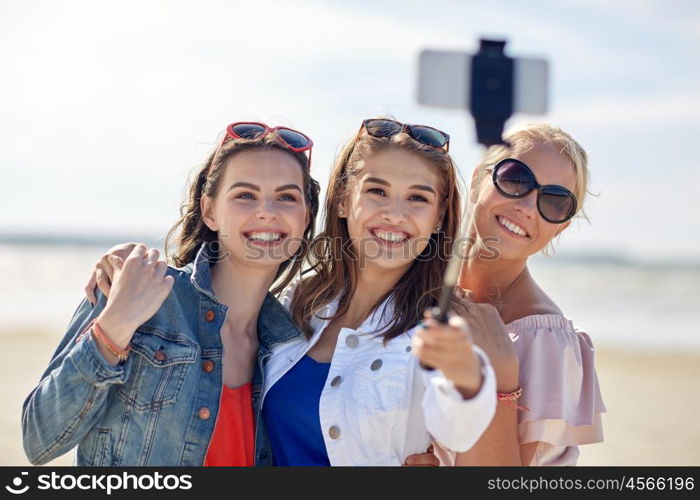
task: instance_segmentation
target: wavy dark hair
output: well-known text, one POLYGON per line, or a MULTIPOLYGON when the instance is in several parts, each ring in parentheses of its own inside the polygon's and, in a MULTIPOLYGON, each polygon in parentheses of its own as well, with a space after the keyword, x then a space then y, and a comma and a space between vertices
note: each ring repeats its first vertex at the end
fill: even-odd
POLYGON ((441 181, 441 198, 444 208, 440 231, 432 234, 429 243, 392 290, 388 291, 372 308, 372 313, 389 297, 393 297, 394 311, 389 325, 381 335, 385 342, 400 335, 414 326, 422 317, 423 310, 437 305, 443 277, 459 226, 461 201, 458 188, 456 166, 448 153, 421 144, 402 133, 389 138, 376 138, 360 130, 342 149, 337 157, 330 177, 325 209, 325 218, 322 232, 316 239, 309 255, 312 275, 301 280, 292 297, 291 314, 295 322, 309 338, 312 334, 311 317, 322 308, 340 296, 338 311, 330 319, 335 319, 345 314, 356 289, 358 269, 358 261, 352 250, 346 220, 339 217, 338 210, 341 203, 347 197, 350 179, 359 174, 361 161, 387 149, 400 149, 419 156, 433 166, 441 181))
POLYGON ((244 151, 278 149, 294 157, 299 164, 303 175, 304 202, 309 212, 309 222, 303 234, 304 240, 295 255, 281 264, 275 277, 275 285, 272 290, 272 294, 279 294, 299 272, 306 258, 310 244, 315 234, 315 219, 318 212, 320 185, 310 175, 308 157, 302 152, 293 152, 280 144, 276 132, 260 138, 254 139, 229 139, 219 148, 212 153, 207 160, 197 171, 187 189, 187 194, 180 210, 181 217, 168 233, 165 243, 166 255, 169 262, 176 267, 182 267, 193 261, 202 243, 218 242, 218 234, 205 224, 202 215, 200 201, 204 194, 214 198, 219 190, 227 162, 236 155, 244 151))

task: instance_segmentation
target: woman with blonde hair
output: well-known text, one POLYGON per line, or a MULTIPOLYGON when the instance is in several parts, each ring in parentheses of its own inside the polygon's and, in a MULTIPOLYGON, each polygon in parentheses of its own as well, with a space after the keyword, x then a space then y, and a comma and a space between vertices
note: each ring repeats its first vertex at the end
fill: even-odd
POLYGON ((494 305, 506 326, 506 335, 502 329, 474 329, 474 341, 489 355, 497 375, 499 402, 494 420, 477 444, 469 452, 456 455, 438 451, 443 463, 462 465, 575 465, 579 454, 578 445, 602 441, 601 413, 605 411, 594 366, 594 350, 590 337, 574 326, 557 305, 538 285, 528 269, 529 256, 551 249, 553 240, 569 226, 572 218, 583 211, 589 180, 587 153, 568 133, 547 124, 533 124, 511 132, 505 138, 510 146, 500 145, 488 148, 473 173, 470 191, 471 213, 470 234, 477 242, 476 250, 463 264, 459 285, 465 292, 460 313, 467 319, 485 304, 494 305))

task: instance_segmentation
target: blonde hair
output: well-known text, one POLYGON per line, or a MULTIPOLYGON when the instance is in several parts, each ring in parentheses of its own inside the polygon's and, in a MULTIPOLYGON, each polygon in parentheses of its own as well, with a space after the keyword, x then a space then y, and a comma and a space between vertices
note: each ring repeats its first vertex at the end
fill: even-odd
MULTIPOLYGON (((497 145, 487 148, 476 167, 474 181, 472 185, 470 199, 473 200, 480 185, 489 168, 504 159, 529 149, 537 144, 550 144, 559 148, 559 154, 566 156, 575 170, 576 180, 573 192, 577 200, 576 215, 588 221, 588 217, 583 208, 586 197, 589 193, 589 182, 588 155, 582 146, 569 134, 560 128, 547 123, 530 123, 511 130, 503 137, 510 145, 497 145)), ((544 255, 550 255, 555 252, 551 241, 543 250, 544 255)))

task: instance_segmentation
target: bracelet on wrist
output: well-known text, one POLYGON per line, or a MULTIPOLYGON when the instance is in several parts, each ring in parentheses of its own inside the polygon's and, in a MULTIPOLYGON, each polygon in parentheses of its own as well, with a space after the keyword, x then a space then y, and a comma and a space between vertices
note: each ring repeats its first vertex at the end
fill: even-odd
POLYGON ((517 405, 516 401, 522 396, 523 392, 522 387, 518 387, 515 391, 508 393, 497 392, 497 397, 498 401, 502 401, 509 405, 515 405, 517 409, 525 411, 529 411, 529 409, 523 406, 517 405))
POLYGON ((131 345, 127 345, 126 349, 123 349, 116 345, 103 331, 95 319, 92 324, 91 330, 93 337, 104 345, 107 350, 121 362, 126 360, 131 349, 131 345))

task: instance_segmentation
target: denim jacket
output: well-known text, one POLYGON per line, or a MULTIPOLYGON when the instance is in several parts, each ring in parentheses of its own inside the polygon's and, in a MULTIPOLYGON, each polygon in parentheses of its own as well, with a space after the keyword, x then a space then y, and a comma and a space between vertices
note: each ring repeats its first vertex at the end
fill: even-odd
MULTIPOLYGON (((32 464, 43 464, 67 452, 77 445, 76 464, 86 466, 167 466, 198 466, 203 464, 215 426, 222 387, 222 348, 220 332, 228 308, 217 301, 212 291, 210 261, 203 245, 192 263, 180 269, 169 268, 167 273, 175 278, 173 289, 157 313, 137 329, 131 341, 131 353, 125 362, 113 366, 102 357, 91 334, 85 332, 90 323, 104 308, 107 299, 101 294, 95 307, 85 300, 81 303, 39 383, 26 399, 22 414, 23 445, 32 464)), ((253 407, 256 425, 255 448, 255 465, 270 465, 271 453, 260 413, 260 394, 264 381, 263 366, 273 346, 301 335, 287 312, 272 295, 268 294, 262 306, 258 321, 259 348, 253 382, 253 407)))

